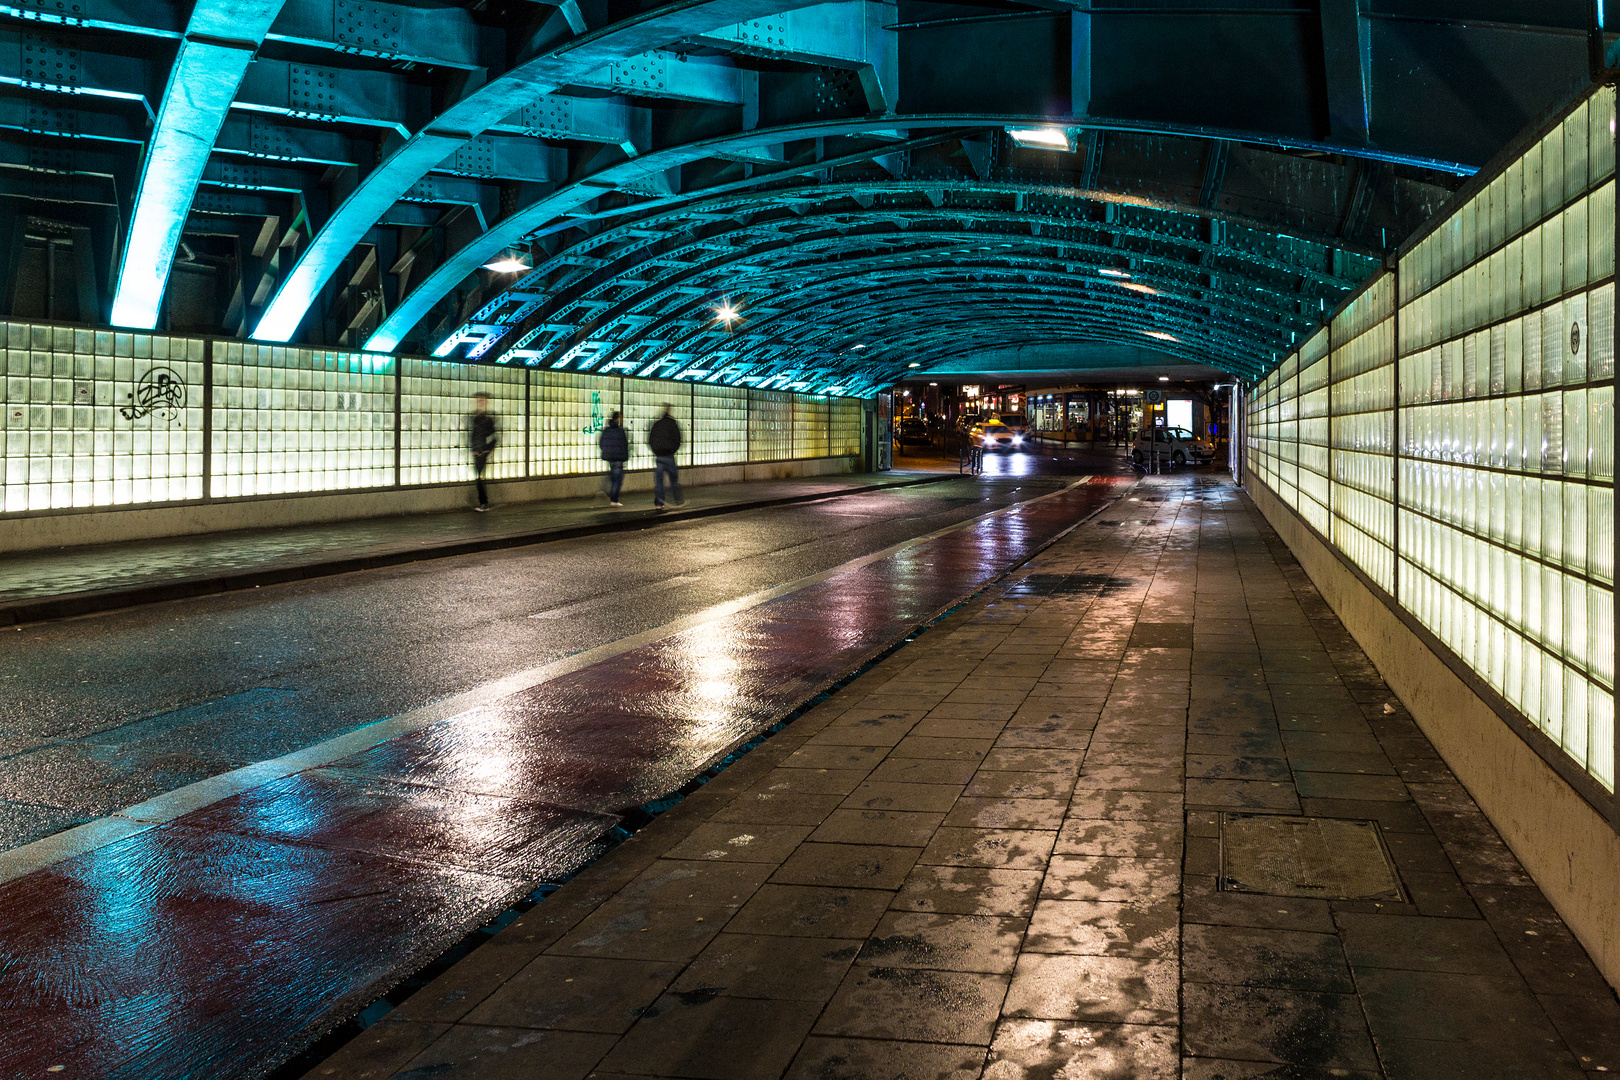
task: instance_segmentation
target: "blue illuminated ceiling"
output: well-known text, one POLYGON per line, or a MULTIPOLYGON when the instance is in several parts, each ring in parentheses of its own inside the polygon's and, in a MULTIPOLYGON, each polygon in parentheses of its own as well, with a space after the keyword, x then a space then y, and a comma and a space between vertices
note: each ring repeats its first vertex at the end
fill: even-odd
POLYGON ((70 6, 10 0, 0 19, 0 231, 14 254, 0 281, 7 314, 512 363, 864 394, 908 374, 1009 370, 1050 374, 1184 364, 1252 376, 1290 347, 1518 130, 1587 85, 1609 42, 1584 0, 1498 0, 1482 23, 1478 4, 1429 0, 1257 0, 1177 6, 1090 0, 794 4, 779 0, 379 2, 369 0, 75 0, 70 6), (1042 129, 1054 147, 1019 146, 1009 130, 1042 129))

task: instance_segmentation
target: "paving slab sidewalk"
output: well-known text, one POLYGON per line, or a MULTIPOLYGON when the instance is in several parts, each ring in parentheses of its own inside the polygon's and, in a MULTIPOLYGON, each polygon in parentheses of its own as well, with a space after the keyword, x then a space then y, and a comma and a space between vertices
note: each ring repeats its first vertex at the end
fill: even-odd
POLYGON ((416 561, 612 531, 650 527, 661 521, 707 516, 884 489, 940 482, 951 477, 923 471, 885 472, 688 487, 686 504, 656 511, 643 493, 627 508, 610 508, 603 498, 581 498, 497 506, 487 513, 459 512, 410 515, 18 553, 0 558, 0 625, 35 621, 416 561))
POLYGON ((1032 560, 1012 579, 887 658, 589 868, 309 1073, 308 1077, 686 1077, 706 1080, 1020 1078, 1549 1078, 1620 1070, 1620 1004, 1585 954, 1247 499, 1218 478, 1147 478, 1123 501, 1032 560), (1221 814, 1302 815, 1377 822, 1400 883, 1399 901, 1343 901, 1220 890, 1221 814))

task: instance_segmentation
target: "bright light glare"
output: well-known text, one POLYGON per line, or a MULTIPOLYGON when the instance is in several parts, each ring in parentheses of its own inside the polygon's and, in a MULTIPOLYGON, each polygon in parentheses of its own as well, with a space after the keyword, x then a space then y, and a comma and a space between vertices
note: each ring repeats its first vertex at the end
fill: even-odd
POLYGON ((856 344, 852 346, 853 349, 858 350, 865 349, 867 346, 864 344, 856 344))
POLYGON ((1158 290, 1150 286, 1133 282, 1120 282, 1120 287, 1130 290, 1149 295, 1158 295, 1158 290))
POLYGON ((1170 334, 1160 331, 1141 331, 1147 336, 1160 340, 1178 343, 1179 339, 1170 334))
POLYGON ((514 257, 506 256, 484 264, 485 269, 501 274, 514 273, 529 269, 529 265, 525 262, 514 257))
POLYGON ((1166 376, 1159 376, 1158 381, 1164 382, 1168 382, 1170 377, 1166 376))
POLYGON ((908 364, 908 368, 919 368, 921 365, 917 362, 912 362, 908 364))
POLYGON ((1107 276, 1127 279, 1131 277, 1130 273, 1118 269, 1103 267, 1105 268, 1099 268, 1098 273, 1107 276))
POLYGON ((1074 148, 1070 133, 1063 129, 1051 128, 1009 128, 1007 133, 1019 146, 1038 148, 1070 151, 1074 148))
POLYGON ((718 320, 728 322, 735 320, 738 316, 738 312, 728 304, 723 304, 715 309, 715 315, 718 320))

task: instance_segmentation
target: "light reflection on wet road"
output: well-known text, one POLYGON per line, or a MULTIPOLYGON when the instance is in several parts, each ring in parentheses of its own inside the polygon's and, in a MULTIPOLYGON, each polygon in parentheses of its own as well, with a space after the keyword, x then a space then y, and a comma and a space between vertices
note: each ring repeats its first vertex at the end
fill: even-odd
MULTIPOLYGON (((538 879, 575 867, 619 812, 674 789, 733 746, 1108 500, 1116 485, 1095 483, 993 516, 712 623, 697 626, 321 767, 275 781, 0 887, 0 1074, 29 1075, 60 1063, 66 1076, 249 1076, 260 1073, 538 879)), ((863 508, 841 499, 794 534, 778 521, 738 521, 732 537, 711 525, 624 538, 663 541, 660 563, 626 563, 583 589, 602 603, 581 609, 580 589, 543 589, 548 552, 483 557, 285 589, 284 595, 187 602, 187 640, 201 650, 199 623, 238 634, 250 682, 263 669, 294 691, 252 699, 264 730, 233 732, 242 715, 208 708, 146 734, 195 747, 222 740, 253 752, 310 737, 299 710, 344 676, 378 703, 445 692, 429 675, 460 642, 463 671, 502 673, 669 622, 672 614, 825 568, 896 541, 896 520, 918 535, 985 512, 997 503, 949 501, 989 491, 1003 504, 1031 495, 964 480, 965 490, 863 508), (347 622, 341 659, 311 666, 300 653, 324 631, 347 622), (440 614, 461 615, 445 642, 419 625, 440 614), (414 665, 399 639, 433 642, 429 664, 414 665), (560 607, 577 611, 558 621, 529 618, 560 607), (470 586, 477 595, 463 603, 450 593, 470 586), (700 579, 670 588, 670 576, 700 579)), ((78 741, 38 783, 97 792, 97 777, 125 778, 75 813, 105 812, 127 804, 142 783, 185 781, 185 766, 167 772, 78 741), (87 779, 73 768, 88 761, 102 768, 87 779)), ((107 647, 114 667, 168 632, 175 612, 147 612, 38 630, 57 671, 76 650, 107 647)), ((206 663, 172 668, 176 682, 206 685, 206 663)), ((0 779, 12 796, 32 778, 17 767, 0 779)), ((103 727, 118 690, 98 685, 103 727)), ((7 715, 4 738, 29 739, 7 715)), ((233 759, 193 753, 217 771, 233 759)))

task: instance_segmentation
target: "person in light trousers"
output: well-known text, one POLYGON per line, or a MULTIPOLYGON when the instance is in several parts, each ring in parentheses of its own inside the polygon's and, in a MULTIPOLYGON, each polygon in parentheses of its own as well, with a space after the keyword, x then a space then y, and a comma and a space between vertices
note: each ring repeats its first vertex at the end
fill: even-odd
POLYGON ((671 404, 663 405, 663 415, 651 425, 648 435, 648 445, 655 458, 655 482, 654 486, 655 508, 663 508, 665 504, 665 477, 667 473, 671 488, 671 496, 675 505, 684 505, 684 499, 679 480, 679 473, 675 455, 682 444, 682 434, 680 426, 673 416, 671 404))

